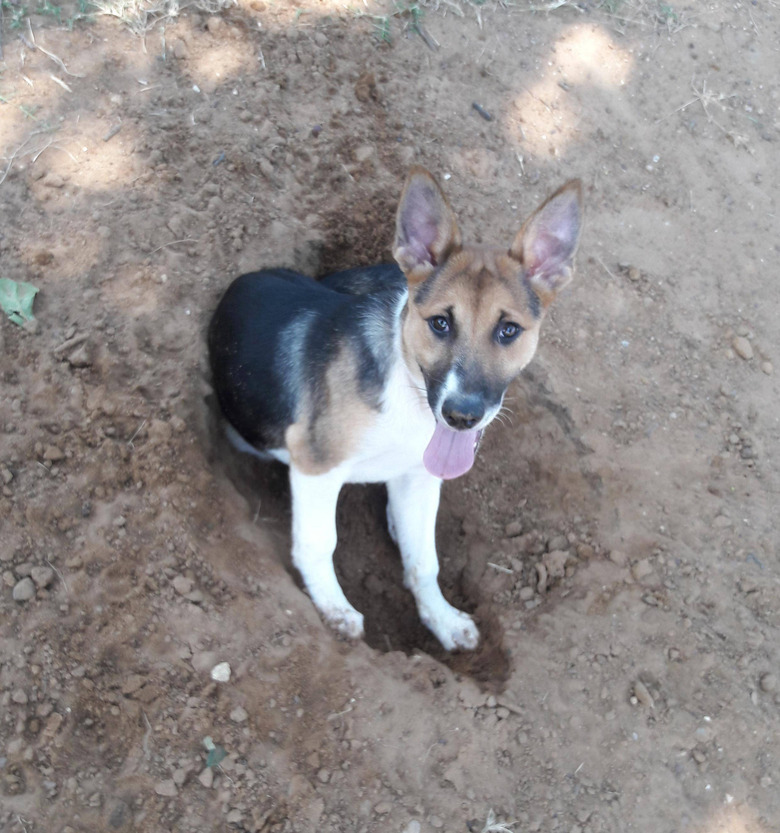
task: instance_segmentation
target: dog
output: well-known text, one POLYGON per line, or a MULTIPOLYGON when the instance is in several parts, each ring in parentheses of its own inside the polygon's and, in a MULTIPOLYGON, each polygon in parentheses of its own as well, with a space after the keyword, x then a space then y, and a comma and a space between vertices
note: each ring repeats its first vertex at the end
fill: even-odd
POLYGON ((401 552, 405 584, 414 596, 421 619, 447 650, 473 650, 480 636, 472 617, 447 603, 439 587, 435 527, 442 481, 464 475, 472 466, 481 434, 500 411, 507 387, 535 355, 543 316, 561 288, 570 281, 581 229, 582 191, 579 180, 569 181, 538 208, 522 226, 508 249, 463 244, 453 211, 433 175, 416 166, 408 174, 397 211, 392 264, 354 268, 316 280, 286 269, 270 269, 240 276, 227 288, 209 324, 208 343, 213 384, 229 437, 238 449, 288 464, 292 503, 292 559, 315 606, 330 626, 350 639, 363 636, 363 616, 350 604, 338 582, 332 561, 337 539, 336 506, 341 487, 348 482, 386 482, 388 530, 401 552))

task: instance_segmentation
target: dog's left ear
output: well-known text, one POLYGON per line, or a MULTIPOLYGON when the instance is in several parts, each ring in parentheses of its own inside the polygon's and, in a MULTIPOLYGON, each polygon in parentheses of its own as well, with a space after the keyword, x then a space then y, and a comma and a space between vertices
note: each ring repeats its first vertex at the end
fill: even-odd
POLYGON ((409 172, 400 201, 396 218, 396 233, 393 249, 393 255, 410 284, 418 284, 427 278, 439 264, 461 245, 461 239, 456 220, 447 200, 436 181, 426 169, 415 165, 409 172))
POLYGON ((579 180, 572 180, 557 191, 528 219, 513 241, 510 254, 522 262, 526 278, 545 304, 550 302, 561 288, 570 282, 573 274, 573 261, 579 241, 582 221, 582 188, 579 180))

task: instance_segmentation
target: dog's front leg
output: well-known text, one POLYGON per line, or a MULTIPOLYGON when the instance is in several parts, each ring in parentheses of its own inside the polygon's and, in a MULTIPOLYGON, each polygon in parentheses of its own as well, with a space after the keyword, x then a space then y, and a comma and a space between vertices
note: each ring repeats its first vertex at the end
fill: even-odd
POLYGON ((363 616, 350 604, 338 582, 333 563, 333 555, 337 541, 336 522, 336 508, 338 496, 344 481, 338 470, 315 476, 304 474, 292 464, 290 470, 290 481, 292 497, 292 558, 315 605, 328 623, 342 634, 350 638, 362 637, 363 631, 363 616))
POLYGON ((422 470, 405 474, 388 482, 388 520, 393 537, 400 549, 404 566, 405 583, 414 595, 422 621, 435 635, 447 650, 476 648, 479 640, 479 633, 470 616, 456 609, 444 599, 438 583, 439 566, 435 543, 435 526, 440 494, 441 480, 422 470))

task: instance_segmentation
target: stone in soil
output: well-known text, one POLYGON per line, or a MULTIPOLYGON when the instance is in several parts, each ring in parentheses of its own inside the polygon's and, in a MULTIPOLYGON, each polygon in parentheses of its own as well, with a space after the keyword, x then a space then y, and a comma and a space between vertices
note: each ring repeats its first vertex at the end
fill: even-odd
POLYGON ((25 577, 18 582, 14 587, 12 593, 13 600, 19 602, 25 602, 34 598, 36 590, 32 579, 28 577, 25 577))

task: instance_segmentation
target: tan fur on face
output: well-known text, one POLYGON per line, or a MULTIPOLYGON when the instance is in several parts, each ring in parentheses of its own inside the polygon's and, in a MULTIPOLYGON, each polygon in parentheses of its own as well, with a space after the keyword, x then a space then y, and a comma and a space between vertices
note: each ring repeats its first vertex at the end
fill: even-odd
POLYGON ((376 417, 376 411, 369 407, 361 397, 358 387, 358 361, 351 347, 344 345, 326 371, 323 390, 319 402, 315 402, 312 392, 308 392, 303 398, 301 409, 296 422, 289 426, 285 435, 285 444, 290 454, 291 462, 302 472, 310 475, 323 474, 349 458, 357 447, 365 431, 376 417))
POLYGON ((433 284, 418 302, 412 288, 403 330, 403 341, 407 363, 412 368, 419 366, 427 370, 446 363, 478 366, 483 376, 505 386, 532 358, 536 348, 541 318, 536 316, 529 286, 523 282, 521 264, 503 251, 486 248, 467 247, 451 257, 433 280, 433 284), (432 332, 427 321, 430 317, 445 314, 452 317, 457 331, 453 339, 440 339, 432 332), (523 329, 522 334, 508 345, 498 344, 495 338, 496 327, 502 322, 519 324, 523 329))

